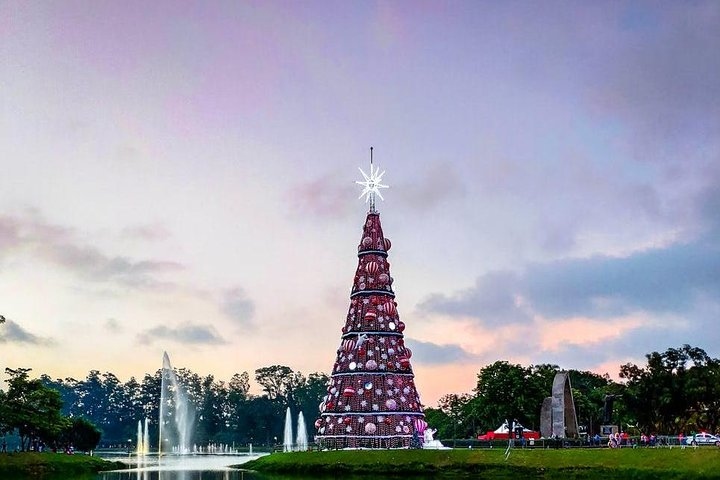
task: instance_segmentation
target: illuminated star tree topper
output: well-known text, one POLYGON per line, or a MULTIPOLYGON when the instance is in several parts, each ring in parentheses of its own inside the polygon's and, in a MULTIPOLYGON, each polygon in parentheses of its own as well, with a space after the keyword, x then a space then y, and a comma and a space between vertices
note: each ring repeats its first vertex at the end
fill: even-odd
POLYGON ((382 188, 389 188, 389 186, 381 183, 385 171, 380 172, 380 168, 373 165, 373 147, 370 148, 370 172, 368 176, 360 167, 359 169, 365 180, 354 182, 365 187, 358 198, 365 196, 365 201, 370 203, 370 212, 375 212, 375 194, 382 200, 385 200, 379 190, 382 188))

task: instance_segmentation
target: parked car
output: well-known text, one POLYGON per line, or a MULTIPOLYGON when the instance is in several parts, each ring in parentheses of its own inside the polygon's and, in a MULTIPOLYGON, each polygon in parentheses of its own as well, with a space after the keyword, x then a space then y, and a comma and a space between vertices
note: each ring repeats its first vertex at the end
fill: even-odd
POLYGON ((720 437, 705 432, 701 432, 694 435, 686 437, 685 442, 688 445, 714 445, 720 447, 720 437))

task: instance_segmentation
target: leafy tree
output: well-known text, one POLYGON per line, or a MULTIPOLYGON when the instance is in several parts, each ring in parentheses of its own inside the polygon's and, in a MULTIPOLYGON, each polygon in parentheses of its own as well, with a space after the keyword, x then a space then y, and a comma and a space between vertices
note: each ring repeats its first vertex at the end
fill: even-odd
POLYGON ((107 410, 106 405, 106 396, 103 388, 101 376, 99 370, 91 370, 84 381, 77 382, 73 387, 77 391, 78 399, 76 413, 89 419, 94 423, 100 426, 104 425, 104 412, 107 410))
POLYGON ((63 385, 59 382, 46 382, 61 391, 66 401, 65 411, 72 417, 84 417, 100 428, 106 441, 121 444, 130 433, 128 426, 131 414, 122 382, 111 372, 101 373, 97 370, 91 370, 85 380, 66 379, 63 385))
POLYGON ((249 384, 249 375, 246 371, 241 374, 235 373, 229 382, 227 394, 223 412, 223 417, 225 421, 225 427, 231 437, 239 439, 242 434, 244 426, 244 414, 245 404, 248 398, 249 384))
POLYGON ((280 403, 271 399, 267 396, 251 397, 246 404, 244 423, 246 430, 246 441, 252 443, 258 444, 273 445, 275 438, 282 439, 284 424, 284 406, 280 403))
POLYGON ((455 434, 456 423, 450 415, 438 408, 426 408, 424 411, 426 421, 429 427, 437 430, 435 437, 439 439, 444 439, 453 438, 455 434))
POLYGON ((708 359, 703 366, 695 363, 695 367, 689 370, 686 386, 689 396, 694 400, 689 412, 688 425, 694 425, 695 429, 717 432, 720 427, 720 359, 708 359))
POLYGON ((428 419, 428 426, 439 429, 437 435, 443 438, 465 438, 473 436, 476 434, 477 405, 475 399, 468 394, 445 394, 438 402, 439 410, 444 415, 439 418, 443 420, 442 425, 434 427, 428 419))
POLYGON ((303 415, 310 428, 314 420, 318 415, 318 408, 322 398, 326 394, 328 382, 330 381, 330 377, 324 373, 315 372, 310 374, 305 382, 300 386, 296 388, 294 396, 296 402, 299 410, 303 412, 303 415))
POLYGON ((505 420, 517 420, 528 428, 537 429, 539 425, 539 418, 542 401, 551 393, 553 377, 558 370, 558 366, 544 365, 524 367, 520 365, 513 365, 506 361, 498 361, 483 368, 478 375, 478 381, 475 390, 478 400, 475 406, 475 415, 483 421, 481 425, 485 430, 495 428, 505 420))
POLYGON ((77 450, 84 452, 89 452, 95 449, 99 442, 101 437, 101 431, 87 419, 80 417, 72 419, 60 435, 61 442, 67 447, 71 446, 77 450))
POLYGON ((196 441, 200 443, 206 443, 215 438, 221 431, 224 425, 223 412, 223 405, 227 393, 223 382, 215 383, 213 375, 209 375, 202 380, 202 398, 198 413, 199 413, 196 428, 196 441))
POLYGON ((81 399, 81 393, 83 393, 81 386, 83 382, 72 377, 68 377, 63 380, 59 379, 52 381, 46 376, 41 376, 49 387, 58 389, 61 393, 64 402, 63 411, 65 414, 72 417, 77 416, 81 416, 85 414, 84 405, 81 399))
POLYGON ((8 402, 6 393, 0 389, 0 436, 3 436, 13 430, 10 424, 10 417, 9 419, 10 412, 8 406, 8 402))
POLYGON ((75 413, 72 409, 78 404, 78 394, 74 386, 77 382, 73 379, 67 379, 64 381, 61 379, 54 380, 46 374, 42 374, 40 377, 41 382, 47 387, 57 390, 60 393, 63 405, 62 413, 67 416, 71 416, 75 413))
MULTIPOLYGON (((142 408, 142 418, 159 419, 159 405, 161 396, 162 384, 162 370, 159 369, 152 375, 146 373, 140 386, 139 398, 139 402, 142 408)), ((155 429, 154 434, 157 439, 157 425, 153 425, 155 429)))
MULTIPOLYGON (((10 427, 5 423, 7 422, 6 418, 8 414, 6 404, 6 396, 4 392, 0 389, 0 435, 5 435, 10 427)), ((6 320, 4 316, 0 315, 0 324, 4 324, 6 320)))
POLYGON ((203 383, 203 379, 197 374, 185 368, 181 368, 179 369, 175 369, 175 374, 178 382, 182 387, 189 401, 197 410, 202 403, 204 392, 203 383))
MULTIPOLYGON (((122 426, 119 430, 119 439, 121 443, 125 439, 131 439, 136 436, 137 426, 137 421, 145 419, 144 406, 142 399, 142 385, 133 377, 132 377, 121 386, 122 390, 122 394, 120 397, 118 408, 120 412, 119 416, 121 420, 122 426)), ((151 438, 158 438, 156 436, 151 438)))
MULTIPOLYGON (((264 404, 264 406, 276 419, 266 422, 269 426, 266 435, 267 441, 276 437, 281 438, 283 431, 284 408, 290 408, 293 415, 297 416, 302 411, 307 423, 311 423, 317 415, 317 409, 320 402, 325 393, 329 377, 323 373, 313 373, 306 379, 301 372, 295 372, 291 368, 280 365, 275 365, 255 370, 255 379, 261 385, 272 405, 264 404)), ((258 407, 262 403, 253 406, 258 407)))
POLYGON ((304 377, 298 372, 294 372, 290 367, 279 365, 264 367, 260 368, 255 371, 255 379, 263 388, 269 399, 286 399, 293 394, 293 391, 304 382, 304 377))
POLYGON ((581 426, 586 426, 588 435, 592 435, 599 432, 603 417, 603 409, 606 395, 611 394, 617 394, 620 386, 611 381, 607 374, 603 375, 599 375, 592 372, 574 370, 570 370, 569 373, 573 396, 578 422, 581 426))
POLYGON ((16 369, 5 368, 5 372, 9 377, 7 381, 9 387, 4 399, 4 430, 17 430, 20 437, 21 449, 25 451, 42 443, 49 445, 55 445, 61 432, 68 425, 68 420, 61 415, 62 402, 60 394, 57 390, 46 387, 40 379, 31 380, 28 375, 29 369, 22 368, 16 369))
POLYGON ((234 400, 244 400, 247 398, 250 387, 249 380, 249 375, 246 371, 241 374, 237 373, 234 374, 229 383, 229 388, 231 393, 235 395, 234 400))
POLYGON ((651 431, 668 432, 690 431, 705 428, 716 429, 720 418, 720 402, 717 398, 720 389, 717 385, 720 380, 720 366, 718 360, 710 358, 704 350, 686 344, 679 348, 670 348, 663 353, 655 352, 646 355, 647 365, 642 367, 629 363, 621 366, 620 377, 626 380, 626 388, 623 400, 628 409, 636 418, 641 428, 651 431))

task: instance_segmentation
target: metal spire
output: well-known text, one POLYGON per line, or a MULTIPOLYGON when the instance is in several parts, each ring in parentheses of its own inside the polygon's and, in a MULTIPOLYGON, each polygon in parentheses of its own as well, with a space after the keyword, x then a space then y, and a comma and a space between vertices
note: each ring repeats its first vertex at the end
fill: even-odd
POLYGON ((380 172, 379 167, 375 167, 373 163, 373 147, 370 147, 370 172, 368 176, 360 167, 359 170, 364 177, 364 181, 356 181, 355 183, 363 186, 364 188, 362 192, 358 198, 365 196, 365 201, 370 203, 370 212, 375 214, 375 194, 382 200, 385 200, 378 189, 390 187, 381 183, 385 171, 380 172))

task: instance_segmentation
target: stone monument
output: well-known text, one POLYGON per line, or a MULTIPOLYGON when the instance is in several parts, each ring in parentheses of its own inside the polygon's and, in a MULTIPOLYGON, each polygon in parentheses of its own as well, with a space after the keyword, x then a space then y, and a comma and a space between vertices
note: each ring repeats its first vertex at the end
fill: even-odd
POLYGON ((553 383, 552 392, 552 396, 544 399, 541 409, 540 430, 541 436, 547 438, 553 437, 564 438, 572 438, 578 436, 578 429, 577 418, 574 404, 569 376, 567 372, 561 372, 556 374, 553 383))

